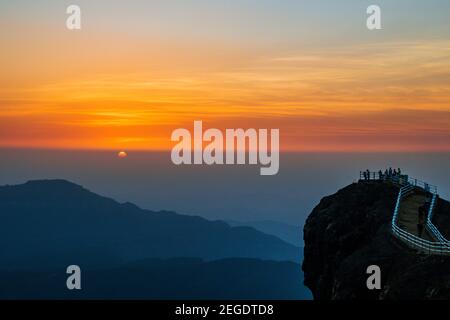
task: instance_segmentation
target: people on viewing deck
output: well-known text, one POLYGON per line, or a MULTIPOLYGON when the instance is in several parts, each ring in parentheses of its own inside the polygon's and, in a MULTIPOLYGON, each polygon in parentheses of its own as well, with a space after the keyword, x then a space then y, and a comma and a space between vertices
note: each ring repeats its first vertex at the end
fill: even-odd
POLYGON ((387 180, 393 177, 397 177, 402 178, 401 175, 401 170, 400 168, 396 169, 392 169, 392 167, 388 168, 390 169, 385 169, 384 174, 382 170, 380 170, 377 172, 372 172, 368 169, 364 171, 361 171, 361 175, 364 181, 372 180, 376 180, 378 174, 378 180, 387 180))

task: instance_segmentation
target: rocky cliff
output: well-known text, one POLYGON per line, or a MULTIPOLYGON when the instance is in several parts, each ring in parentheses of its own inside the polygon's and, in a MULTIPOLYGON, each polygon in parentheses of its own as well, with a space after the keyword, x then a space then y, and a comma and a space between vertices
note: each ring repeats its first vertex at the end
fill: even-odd
MULTIPOLYGON (((398 191, 396 186, 380 182, 362 182, 349 185, 335 194, 322 199, 309 216, 304 227, 304 239, 305 243, 303 268, 305 285, 310 288, 315 299, 323 300, 370 299, 450 299, 450 257, 419 254, 394 238, 390 230, 390 223, 398 191), (381 269, 382 290, 368 290, 366 284, 367 277, 366 270, 369 265, 378 265, 381 269)), ((450 203, 440 198, 435 214, 435 223, 447 238, 450 233, 450 203)))

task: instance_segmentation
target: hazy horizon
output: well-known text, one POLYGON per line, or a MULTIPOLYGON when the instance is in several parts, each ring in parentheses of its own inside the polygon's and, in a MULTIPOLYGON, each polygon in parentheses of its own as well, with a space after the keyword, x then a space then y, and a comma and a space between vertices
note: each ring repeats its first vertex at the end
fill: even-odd
POLYGON ((272 220, 302 226, 307 216, 320 199, 357 180, 359 172, 368 168, 374 170, 383 169, 390 166, 394 168, 401 167, 404 173, 437 186, 441 196, 448 199, 450 194, 450 153, 282 153, 280 159, 280 173, 274 176, 259 176, 259 166, 175 166, 170 162, 170 152, 130 152, 126 159, 117 158, 117 153, 113 151, 89 151, 0 149, 0 166, 3 170, 0 179, 0 185, 24 183, 29 180, 44 179, 65 179, 81 185, 93 192, 112 198, 120 202, 131 202, 145 209, 175 211, 182 214, 197 215, 210 219, 246 221, 272 220))

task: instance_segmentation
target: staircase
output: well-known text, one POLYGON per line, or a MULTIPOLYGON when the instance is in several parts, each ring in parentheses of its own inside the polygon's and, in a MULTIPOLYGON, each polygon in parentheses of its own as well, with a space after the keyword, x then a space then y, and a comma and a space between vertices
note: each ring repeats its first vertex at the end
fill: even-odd
MULTIPOLYGON (((399 210, 397 222, 398 227, 405 231, 418 237, 419 237, 417 225, 419 221, 419 208, 425 204, 427 196, 423 193, 420 193, 416 191, 412 191, 409 195, 403 197, 399 210)), ((428 228, 424 228, 421 238, 430 241, 434 241, 436 240, 433 236, 428 230, 428 228)))
POLYGON ((425 182, 411 178, 405 175, 387 176, 372 172, 366 174, 360 173, 360 180, 361 181, 370 181, 374 180, 383 181, 387 183, 394 183, 400 187, 391 223, 392 232, 394 236, 411 248, 415 249, 419 254, 442 255, 450 255, 450 241, 446 239, 432 222, 432 218, 434 213, 434 208, 438 199, 437 188, 425 182), (425 204, 427 196, 431 196, 431 202, 426 217, 424 217, 424 229, 420 238, 418 234, 418 220, 419 208, 425 204), (364 175, 364 180, 361 179, 364 175))

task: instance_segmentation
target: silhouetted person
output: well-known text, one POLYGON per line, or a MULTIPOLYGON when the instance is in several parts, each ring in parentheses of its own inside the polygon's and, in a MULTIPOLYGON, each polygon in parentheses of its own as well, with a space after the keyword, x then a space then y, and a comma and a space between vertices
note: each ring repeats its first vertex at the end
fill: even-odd
POLYGON ((425 210, 424 206, 421 206, 420 208, 419 206, 418 222, 417 226, 418 234, 419 237, 422 237, 424 226, 425 214, 425 210))
POLYGON ((383 175, 382 170, 379 170, 378 172, 379 180, 382 180, 383 179, 383 175))
POLYGON ((398 168, 398 172, 397 170, 399 177, 401 174, 401 170, 402 169, 398 168))
POLYGON ((366 172, 368 181, 369 180, 371 179, 370 174, 370 172, 367 168, 366 172))
POLYGON ((389 177, 391 177, 393 173, 391 166, 389 169, 389 177))
POLYGON ((384 175, 384 179, 387 179, 388 177, 388 171, 386 168, 384 175))
POLYGON ((393 171, 393 176, 397 176, 397 172, 395 168, 393 171))

